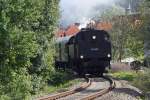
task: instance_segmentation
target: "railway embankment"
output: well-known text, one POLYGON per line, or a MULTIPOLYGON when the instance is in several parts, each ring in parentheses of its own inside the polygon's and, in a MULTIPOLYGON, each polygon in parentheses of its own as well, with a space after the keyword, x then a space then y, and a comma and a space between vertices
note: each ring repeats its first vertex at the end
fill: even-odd
MULTIPOLYGON (((111 70, 108 74, 115 81, 116 85, 115 89, 114 89, 106 94, 101 96, 101 97, 96 98, 96 100, 150 100, 149 92, 150 90, 150 70, 144 68, 143 71, 139 71, 137 72, 129 69, 124 66, 123 68, 119 68, 119 71, 116 67, 114 71, 113 67, 111 70)), ((65 100, 66 98, 69 100, 69 98, 79 98, 86 95, 87 94, 89 95, 94 93, 95 91, 96 93, 96 89, 99 89, 99 85, 102 89, 105 88, 106 88, 106 84, 98 78, 92 78, 93 82, 91 86, 82 92, 76 93, 72 95, 66 97, 65 100), (100 83, 102 84, 99 84, 100 83), (92 88, 93 87, 95 88, 92 88)), ((61 87, 60 85, 52 91, 47 92, 48 95, 53 95, 58 93, 62 93, 62 92, 71 90, 76 88, 80 86, 85 80, 82 78, 75 79, 77 78, 75 78, 70 81, 68 81, 64 84, 61 87)), ((43 95, 44 94, 40 95, 37 97, 43 96, 43 95)), ((53 88, 49 87, 50 90, 53 90, 51 89, 53 88)), ((127 67, 129 67, 128 65, 127 67)))
POLYGON ((112 80, 114 79, 112 79, 107 76, 103 77, 93 78, 85 78, 86 81, 81 83, 83 84, 79 86, 83 87, 79 89, 79 87, 75 89, 71 89, 67 91, 58 93, 50 94, 37 99, 38 100, 57 100, 55 99, 64 100, 92 100, 101 96, 107 93, 113 89, 114 87, 115 89, 115 82, 112 80))
POLYGON ((63 92, 68 90, 73 89, 79 86, 81 86, 79 85, 85 81, 86 80, 77 78, 69 71, 57 71, 59 72, 55 72, 53 75, 53 77, 52 75, 50 80, 49 78, 48 84, 46 84, 44 89, 35 95, 32 96, 32 99, 34 100, 34 99, 48 95, 50 95, 63 92))
POLYGON ((137 91, 137 89, 140 90, 140 98, 144 100, 150 100, 150 75, 149 77, 150 73, 150 69, 146 68, 142 68, 142 72, 141 70, 137 71, 129 70, 129 68, 128 68, 129 66, 123 66, 123 70, 120 70, 122 69, 117 67, 119 66, 115 67, 117 66, 112 66, 114 69, 111 70, 111 76, 115 78, 113 79, 119 80, 124 82, 122 83, 129 85, 127 86, 132 85, 130 86, 135 87, 137 88, 133 88, 137 91))

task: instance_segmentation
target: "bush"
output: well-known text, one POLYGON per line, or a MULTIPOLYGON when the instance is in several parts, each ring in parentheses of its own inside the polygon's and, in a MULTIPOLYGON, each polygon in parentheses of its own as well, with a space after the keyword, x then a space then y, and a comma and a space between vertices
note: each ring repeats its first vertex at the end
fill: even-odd
POLYGON ((9 96, 5 95, 1 95, 0 98, 0 100, 11 100, 11 98, 9 96))
POLYGON ((67 72, 60 71, 53 73, 51 76, 51 77, 48 82, 50 86, 51 85, 55 85, 54 86, 60 85, 70 80, 71 79, 73 79, 73 75, 70 74, 72 73, 67 72))
POLYGON ((31 94, 34 95, 39 93, 44 87, 46 83, 44 82, 46 81, 43 81, 42 77, 38 76, 35 74, 33 75, 32 76, 31 81, 32 81, 31 85, 32 83, 32 89, 31 94))
POLYGON ((41 90, 45 85, 50 76, 50 72, 53 70, 52 62, 53 58, 53 54, 51 51, 54 49, 49 45, 52 43, 53 39, 54 31, 56 28, 58 19, 59 5, 59 0, 1 0, 0 3, 0 100, 4 99, 5 100, 9 99, 12 100, 25 100, 25 99, 29 100, 29 98, 34 92, 34 94, 41 90))
POLYGON ((4 83, 1 83, 0 88, 1 86, 0 92, 0 96, 1 100, 4 100, 2 99, 7 100, 29 100, 30 96, 31 96, 30 94, 32 87, 31 83, 31 79, 30 75, 28 75, 25 69, 22 69, 16 72, 11 72, 9 76, 10 80, 6 83, 2 82, 4 83))
POLYGON ((136 60, 136 61, 131 62, 130 65, 132 70, 136 70, 137 71, 141 69, 142 63, 141 62, 136 60))

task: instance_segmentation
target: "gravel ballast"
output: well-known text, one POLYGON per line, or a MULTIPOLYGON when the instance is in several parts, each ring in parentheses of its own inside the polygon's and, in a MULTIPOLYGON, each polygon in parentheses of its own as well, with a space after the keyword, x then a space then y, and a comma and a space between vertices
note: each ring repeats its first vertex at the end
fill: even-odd
POLYGON ((94 100, 142 100, 139 98, 141 95, 141 91, 138 89, 130 85, 129 84, 127 81, 121 80, 117 80, 115 81, 116 83, 116 88, 114 89, 110 92, 94 100))

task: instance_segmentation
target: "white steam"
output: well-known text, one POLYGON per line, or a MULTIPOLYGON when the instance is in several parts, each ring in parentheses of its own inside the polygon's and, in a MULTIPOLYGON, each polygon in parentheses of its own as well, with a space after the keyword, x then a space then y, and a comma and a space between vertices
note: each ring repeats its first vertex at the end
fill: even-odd
POLYGON ((91 18, 96 17, 94 16, 99 15, 107 9, 111 7, 111 6, 115 4, 114 0, 61 0, 60 3, 61 17, 61 21, 60 19, 61 24, 65 25, 66 26, 73 23, 77 22, 81 22, 81 23, 85 21, 85 20, 89 20, 91 18))
POLYGON ((125 9, 130 7, 129 6, 130 4, 131 8, 131 11, 137 11, 135 10, 139 7, 138 6, 142 0, 60 0, 60 7, 61 15, 60 24, 64 26, 67 26, 74 23, 79 23, 83 24, 89 22, 89 20, 93 19, 97 19, 97 17, 99 17, 109 10, 110 12, 111 10, 113 11, 109 13, 116 14, 121 14, 121 12, 125 12, 125 9))

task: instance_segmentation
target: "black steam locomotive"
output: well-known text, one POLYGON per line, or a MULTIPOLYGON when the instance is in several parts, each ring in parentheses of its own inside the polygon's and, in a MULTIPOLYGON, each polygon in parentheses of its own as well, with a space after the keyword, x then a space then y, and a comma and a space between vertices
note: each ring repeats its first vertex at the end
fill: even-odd
POLYGON ((69 68, 67 69, 71 69, 76 72, 80 75, 88 74, 97 75, 101 75, 105 72, 105 68, 110 66, 111 54, 111 44, 109 35, 106 31, 102 30, 88 29, 82 29, 81 31, 76 34, 77 35, 71 36, 61 37, 57 39, 56 44, 56 53, 57 53, 55 61, 56 68, 60 69, 60 68, 64 69, 69 68))

